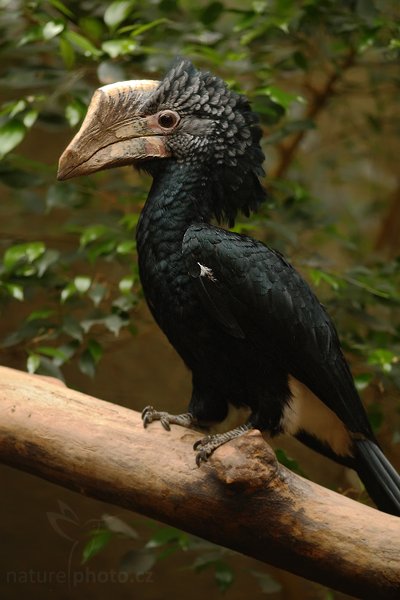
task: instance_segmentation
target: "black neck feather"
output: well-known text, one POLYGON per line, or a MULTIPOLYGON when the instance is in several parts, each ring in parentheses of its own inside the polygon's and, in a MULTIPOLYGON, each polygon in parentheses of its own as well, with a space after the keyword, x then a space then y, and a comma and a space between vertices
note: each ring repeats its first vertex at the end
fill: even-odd
POLYGON ((229 226, 233 226, 239 212, 247 216, 253 211, 257 210, 259 206, 265 199, 266 193, 259 180, 260 172, 251 166, 243 166, 234 168, 202 164, 178 162, 172 159, 155 160, 145 162, 142 168, 153 176, 153 183, 149 196, 148 203, 157 203, 170 208, 174 203, 174 213, 179 212, 186 215, 187 227, 192 222, 208 222, 214 218, 220 223, 226 222, 229 226))

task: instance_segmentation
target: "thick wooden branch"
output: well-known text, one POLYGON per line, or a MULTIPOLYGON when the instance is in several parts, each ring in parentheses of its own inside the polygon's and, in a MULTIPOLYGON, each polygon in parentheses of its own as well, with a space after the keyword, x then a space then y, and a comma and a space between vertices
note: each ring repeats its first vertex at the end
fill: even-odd
POLYGON ((278 464, 272 451, 258 432, 251 432, 217 450, 208 463, 197 469, 192 446, 200 434, 175 426, 169 434, 156 422, 145 431, 138 413, 85 395, 43 378, 0 367, 0 461, 37 475, 81 493, 131 509, 261 560, 361 598, 400 598, 400 519, 379 512, 303 479, 278 464))

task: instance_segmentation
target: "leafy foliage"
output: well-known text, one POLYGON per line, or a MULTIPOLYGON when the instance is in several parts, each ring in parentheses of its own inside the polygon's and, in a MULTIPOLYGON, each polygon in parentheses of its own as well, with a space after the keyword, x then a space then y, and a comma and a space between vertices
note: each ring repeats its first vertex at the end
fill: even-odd
MULTIPOLYGON (((226 592, 234 582, 235 572, 231 563, 236 553, 171 527, 157 527, 145 542, 133 527, 115 516, 109 515, 103 515, 101 524, 89 533, 89 538, 83 550, 83 562, 87 562, 98 554, 113 537, 118 536, 130 540, 133 547, 126 552, 121 558, 119 566, 120 570, 129 574, 140 575, 154 569, 158 562, 166 560, 178 552, 185 552, 187 561, 192 561, 188 568, 199 574, 212 569, 216 584, 221 592, 226 592)), ((250 575, 254 577, 261 591, 268 594, 280 591, 281 586, 268 572, 251 571, 250 575)))
MULTIPOLYGON (((317 286, 340 323, 351 311, 353 319, 340 328, 347 348, 362 357, 366 372, 382 377, 398 377, 399 329, 388 316, 399 303, 399 262, 378 262, 374 257, 365 264, 366 243, 348 218, 345 231, 334 224, 331 201, 300 167, 303 160, 300 142, 315 132, 318 115, 329 102, 329 113, 335 118, 348 97, 362 89, 347 74, 352 67, 363 71, 363 92, 378 90, 370 107, 360 115, 356 133, 365 145, 365 130, 383 136, 386 127, 382 109, 393 101, 382 93, 386 85, 397 87, 393 67, 398 51, 395 5, 388 1, 376 6, 372 0, 338 3, 331 0, 300 2, 284 1, 256 2, 244 8, 233 2, 209 2, 193 8, 189 2, 165 1, 140 6, 132 0, 74 2, 44 1, 25 4, 2 0, 5 10, 0 21, 3 42, 1 47, 2 81, 8 95, 0 110, 0 180, 8 189, 9 198, 24 210, 43 211, 45 223, 53 223, 55 213, 63 215, 58 237, 69 231, 68 250, 61 250, 42 236, 5 248, 0 279, 1 302, 12 311, 12 302, 33 303, 47 312, 36 317, 28 313, 25 320, 3 340, 2 348, 21 347, 26 351, 29 370, 44 370, 61 377, 63 363, 77 359, 81 370, 92 377, 102 352, 102 342, 95 338, 103 330, 118 334, 122 328, 134 330, 131 314, 138 298, 133 231, 144 192, 131 193, 131 180, 112 173, 72 183, 55 184, 55 164, 33 161, 30 153, 15 153, 32 130, 62 132, 81 123, 89 99, 96 85, 163 70, 176 54, 188 55, 200 65, 218 71, 237 88, 248 94, 267 129, 266 153, 276 157, 269 186, 271 199, 264 215, 237 228, 256 227, 259 236, 295 256, 309 278, 317 286), (120 282, 109 282, 104 276, 105 263, 116 260, 122 265, 120 282), (334 241, 344 255, 334 265, 325 251, 334 241), (369 329, 361 327, 368 319, 369 329)), ((335 153, 329 152, 330 163, 319 166, 320 178, 335 171, 335 153)), ((348 132, 339 126, 342 147, 351 143, 348 132)), ((359 143, 352 153, 361 161, 359 143)), ((363 208, 377 212, 375 206, 363 208)))
MULTIPOLYGON (((159 77, 176 55, 189 56, 198 66, 218 73, 236 89, 248 95, 264 126, 269 198, 260 214, 236 224, 237 231, 249 231, 286 254, 312 283, 336 321, 345 350, 352 361, 358 387, 368 401, 371 422, 377 432, 389 434, 393 445, 400 442, 398 390, 400 386, 400 246, 398 232, 391 236, 392 223, 400 224, 400 191, 398 183, 398 135, 400 123, 397 102, 400 84, 398 75, 400 7, 395 0, 320 0, 222 1, 156 0, 152 2, 88 0, 35 0, 31 2, 0 0, 0 79, 3 91, 0 109, 0 154, 1 220, 0 307, 4 332, 0 341, 3 363, 10 364, 16 355, 23 356, 28 370, 64 377, 63 366, 75 363, 86 376, 94 377, 102 357, 119 335, 136 332, 135 310, 141 298, 135 258, 134 231, 148 185, 128 170, 102 173, 69 183, 56 183, 56 160, 84 116, 88 102, 96 86, 124 79, 159 77), (391 392, 390 402, 383 391, 391 392)), ((168 529, 159 544, 156 537, 126 561, 149 566, 157 550, 161 555, 195 543, 183 534, 168 529)), ((211 549, 194 561, 194 570, 212 567, 219 587, 225 590, 234 578, 221 552, 211 549)), ((113 538, 108 527, 93 536, 85 555, 86 561, 113 538)), ((269 587, 268 578, 254 573, 262 586, 269 587)), ((292 468, 300 468, 282 454, 292 468)))

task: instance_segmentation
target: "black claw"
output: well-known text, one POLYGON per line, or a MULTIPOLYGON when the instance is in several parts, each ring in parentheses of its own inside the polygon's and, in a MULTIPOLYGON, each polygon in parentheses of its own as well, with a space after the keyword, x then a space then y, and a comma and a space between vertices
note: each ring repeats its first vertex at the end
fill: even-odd
POLYGON ((153 413, 155 412, 153 407, 149 405, 142 410, 141 417, 142 417, 143 423, 144 428, 146 428, 150 422, 151 423, 153 421, 152 414, 153 413))
POLYGON ((170 425, 167 419, 166 420, 165 418, 160 420, 163 427, 166 431, 170 431, 171 429, 170 425))
POLYGON ((208 435, 208 436, 202 438, 194 443, 193 448, 195 450, 201 445, 205 445, 209 442, 210 442, 212 438, 213 437, 208 435))
POLYGON ((180 415, 172 415, 166 412, 162 411, 155 410, 153 406, 149 405, 142 410, 141 416, 145 429, 149 424, 156 421, 160 421, 160 422, 165 431, 171 431, 171 423, 185 426, 189 428, 193 421, 193 417, 187 413, 180 415))
POLYGON ((146 428, 148 424, 152 422, 151 412, 154 411, 153 407, 151 406, 146 406, 142 411, 141 416, 143 421, 143 425, 145 429, 146 428))
POLYGON ((203 450, 199 452, 198 452, 196 456, 196 463, 198 467, 200 467, 202 462, 207 462, 208 458, 208 454, 207 451, 203 450))
POLYGON ((142 420, 143 419, 144 419, 147 413, 155 409, 151 406, 149 405, 145 407, 144 408, 141 413, 142 420))

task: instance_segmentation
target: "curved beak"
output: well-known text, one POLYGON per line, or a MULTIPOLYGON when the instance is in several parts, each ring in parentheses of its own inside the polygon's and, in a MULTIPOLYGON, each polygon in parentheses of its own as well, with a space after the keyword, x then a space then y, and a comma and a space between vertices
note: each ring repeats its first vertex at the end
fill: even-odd
POLYGON ((156 127, 151 127, 151 120, 140 114, 141 107, 158 86, 159 82, 151 80, 128 81, 107 85, 96 90, 91 101, 85 118, 79 130, 60 158, 57 179, 63 180, 109 168, 130 164, 142 158, 165 157, 169 155, 168 151, 165 146, 165 139, 156 127))

